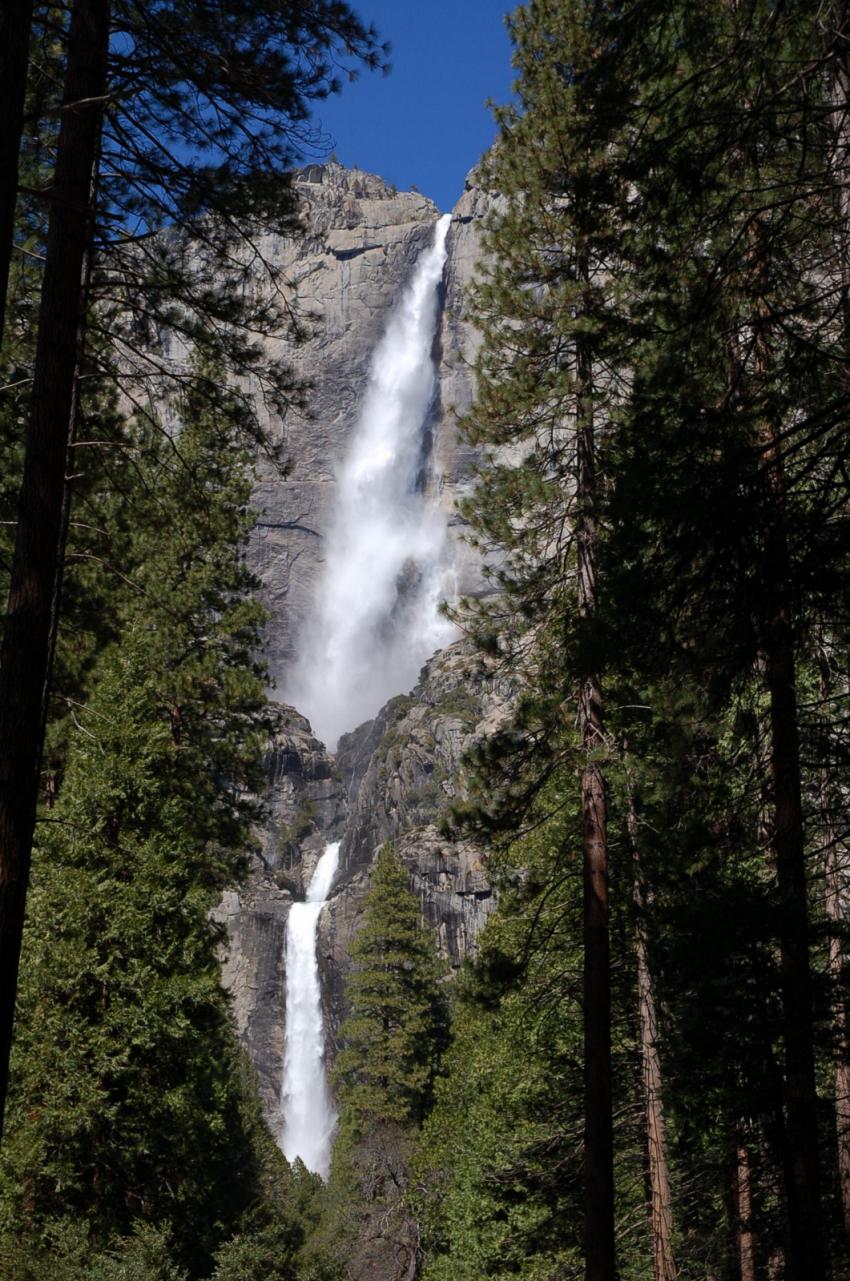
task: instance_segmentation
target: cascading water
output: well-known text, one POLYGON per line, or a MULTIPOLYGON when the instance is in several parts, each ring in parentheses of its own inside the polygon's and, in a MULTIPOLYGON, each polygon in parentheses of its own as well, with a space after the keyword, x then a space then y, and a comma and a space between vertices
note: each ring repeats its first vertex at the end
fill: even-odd
MULTIPOLYGON (((450 216, 438 220, 433 245, 425 251, 374 355, 364 401, 348 454, 338 476, 337 505, 326 545, 325 567, 313 619, 300 639, 298 660, 284 697, 308 717, 316 733, 333 749, 340 734, 376 714, 388 698, 411 687, 423 662, 453 637, 453 629, 437 610, 447 582, 445 513, 427 502, 420 479, 426 457, 426 434, 437 382, 432 352, 450 216)), ((335 1118, 324 1072, 324 1037, 316 947, 318 919, 336 870, 340 843, 328 844, 309 885, 306 903, 291 906, 287 927, 286 1000, 286 1045, 282 1093, 284 1153, 290 1161, 299 1156, 310 1169, 327 1177, 335 1118)))
POLYGON ((289 912, 286 935, 286 1042, 282 1094, 283 1126, 282 1147, 289 1162, 299 1157, 310 1170, 326 1178, 329 1170, 331 1143, 336 1120, 324 1070, 324 1030, 316 946, 319 917, 337 869, 340 841, 327 845, 312 876, 304 903, 294 903, 289 912))
POLYGON ((437 611, 447 580, 445 514, 428 502, 420 484, 429 414, 432 409, 436 382, 432 351, 450 215, 437 222, 433 245, 421 255, 413 279, 394 312, 374 355, 366 393, 349 451, 338 477, 337 507, 327 541, 325 567, 314 616, 300 640, 299 658, 284 697, 308 717, 316 733, 333 750, 340 734, 375 715, 388 698, 411 687, 424 661, 453 637, 453 628, 437 611))

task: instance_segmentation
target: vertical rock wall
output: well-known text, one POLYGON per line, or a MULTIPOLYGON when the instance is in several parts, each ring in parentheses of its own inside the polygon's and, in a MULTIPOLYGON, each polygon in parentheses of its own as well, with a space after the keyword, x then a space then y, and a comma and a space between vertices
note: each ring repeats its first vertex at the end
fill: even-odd
MULTIPOLYGON (((261 415, 273 441, 281 445, 287 472, 284 476, 264 461, 254 499, 259 516, 250 552, 270 614, 268 659, 275 682, 282 685, 294 654, 299 630, 313 600, 336 488, 335 472, 345 453, 366 384, 372 353, 425 245, 430 242, 439 213, 432 201, 417 193, 396 191, 377 177, 331 163, 301 170, 294 183, 301 197, 305 235, 292 240, 269 236, 260 244, 263 254, 289 284, 310 336, 296 349, 287 341, 268 344, 270 358, 286 360, 311 386, 308 415, 290 411, 283 421, 268 410, 261 415)), ((454 406, 462 412, 471 404, 474 383, 468 363, 474 355, 476 339, 463 314, 465 290, 473 273, 486 197, 470 186, 457 204, 449 234, 445 294, 438 335, 439 399, 433 430, 433 484, 453 523, 455 502, 468 488, 474 453, 459 442, 454 406)), ((459 544, 458 557, 463 589, 478 585, 476 563, 459 544)))

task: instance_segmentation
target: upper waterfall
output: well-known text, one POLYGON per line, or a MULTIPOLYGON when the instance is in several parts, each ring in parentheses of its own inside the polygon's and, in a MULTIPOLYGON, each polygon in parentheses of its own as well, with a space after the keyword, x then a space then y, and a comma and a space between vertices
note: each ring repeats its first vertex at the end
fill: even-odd
POLYGON ((448 585, 446 514, 426 497, 422 477, 427 458, 427 429, 436 389, 433 346, 450 215, 438 220, 432 245, 421 255, 411 281, 391 317, 372 359, 367 389, 348 452, 339 473, 337 503, 327 540, 324 567, 313 615, 300 637, 299 654, 284 696, 310 719, 316 733, 333 749, 340 734, 374 715, 390 696, 411 687, 425 659, 452 638, 453 628, 437 611, 448 585))

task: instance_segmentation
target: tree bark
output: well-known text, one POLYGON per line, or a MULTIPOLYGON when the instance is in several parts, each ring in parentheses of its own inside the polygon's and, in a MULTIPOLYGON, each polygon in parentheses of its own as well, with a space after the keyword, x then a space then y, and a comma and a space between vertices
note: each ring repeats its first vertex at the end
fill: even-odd
POLYGON ((85 323, 85 275, 93 228, 93 190, 106 90, 110 16, 109 0, 75 0, 69 29, 62 114, 54 175, 23 481, 19 497, 17 535, 0 663, 0 1015, 0 1131, 5 1103, 18 968, 37 802, 47 694, 64 545, 67 455, 76 413, 77 376, 85 323))
MULTIPOLYGON (((831 1004, 834 1064, 834 1104, 836 1128, 836 1154, 840 1197, 845 1235, 850 1241, 850 1024, 844 992, 846 962, 842 935, 845 927, 846 872, 833 819, 833 791, 829 766, 823 763, 820 777, 820 805, 822 846, 824 853, 825 911, 829 928, 828 970, 831 982, 831 1004)), ((830 693, 827 655, 821 645, 819 656, 819 679, 821 700, 825 707, 830 693)))
POLYGON ((658 1027, 652 978, 649 966, 646 922, 649 900, 643 877, 637 840, 637 824, 631 792, 629 787, 627 818, 627 829, 634 871, 633 897, 636 911, 635 942, 641 1056, 650 1186, 650 1223, 655 1281, 676 1281, 677 1273, 672 1242, 673 1226, 672 1201, 667 1154, 666 1123, 663 1104, 661 1064, 658 1049, 658 1027))
POLYGON ((774 427, 765 428, 763 464, 766 469, 767 511, 765 574, 766 607, 762 630, 766 680, 769 697, 771 737, 770 758, 773 801, 773 847, 779 899, 779 938, 785 1068, 785 1099, 792 1182, 787 1190, 791 1247, 791 1274, 796 1281, 820 1281, 826 1275, 822 1228, 808 911, 794 646, 790 599, 790 574, 785 522, 784 477, 780 447, 774 427))
MULTIPOLYGON (((579 694, 579 726, 585 762, 580 774, 583 849, 584 1017, 584 1089, 585 1121, 584 1144, 585 1208, 584 1236, 586 1281, 616 1281, 614 1206, 611 1041, 611 1005, 606 792, 602 765, 592 756, 604 747, 601 685, 595 673, 584 673, 579 694)), ((585 342, 577 341, 577 568, 579 617, 589 624, 596 610, 596 485, 594 426, 592 399, 592 364, 585 342)))
MULTIPOLYGON (((786 483, 780 432, 768 409, 762 419, 756 443, 756 465, 760 474, 761 524, 764 551, 758 571, 761 594, 759 627, 764 679, 769 701, 769 764, 771 788, 771 841, 778 894, 778 927, 783 1037, 785 1055, 784 1094, 790 1169, 786 1184, 790 1247, 789 1272, 794 1281, 824 1281, 825 1257, 822 1224, 805 839, 804 832, 790 557, 787 538, 786 483)), ((769 265, 753 225, 751 229, 752 262, 750 285, 755 304, 752 317, 755 387, 757 395, 767 392, 772 361, 770 312, 766 300, 770 292, 769 265)))
POLYGON ((0 0, 0 130, 0 347, 3 339, 7 293, 13 244, 19 161, 33 5, 31 0, 0 0))
MULTIPOLYGON (((836 218, 835 231, 835 245, 838 258, 838 284, 840 291, 840 309, 844 334, 845 359, 850 348, 850 64, 850 32, 848 28, 848 0, 839 0, 829 14, 828 35, 832 48, 831 101, 831 125, 832 143, 830 161, 833 203, 836 218)), ((847 385, 849 372, 846 367, 843 372, 843 382, 847 385)))
POLYGON ((752 1180, 749 1150, 746 1141, 743 1126, 736 1133, 735 1146, 735 1208, 738 1268, 739 1281, 755 1281, 755 1237, 753 1227, 753 1211, 752 1180))

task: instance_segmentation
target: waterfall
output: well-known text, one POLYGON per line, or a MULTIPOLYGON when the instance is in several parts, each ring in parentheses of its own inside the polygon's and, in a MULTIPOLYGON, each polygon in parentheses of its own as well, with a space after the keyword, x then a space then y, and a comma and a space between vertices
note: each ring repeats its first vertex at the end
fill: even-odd
POLYGON ((437 386, 432 351, 450 215, 437 221, 433 244, 424 252, 374 354, 364 400, 348 453, 338 475, 337 505, 327 540, 325 563, 314 614, 299 642, 299 657, 284 697, 308 717, 316 733, 333 750, 340 734, 373 717, 390 696, 410 689, 427 657, 454 637, 453 627, 437 612, 447 579, 445 513, 426 499, 422 484, 423 465, 427 460, 427 432, 437 386))
MULTIPOLYGON (((299 640, 299 656, 284 696, 310 719, 314 731, 334 750, 339 735, 375 715, 390 696, 411 688, 424 661, 453 637, 453 628, 438 614, 448 575, 445 514, 425 497, 422 476, 428 453, 427 433, 437 385, 432 352, 450 216, 443 216, 436 225, 433 243, 423 254, 373 356, 363 403, 338 479, 337 502, 327 540, 324 569, 313 616, 299 640)), ((292 905, 286 929, 286 1042, 282 1096, 284 1153, 290 1161, 300 1156, 309 1169, 327 1177, 335 1118, 324 1070, 324 1035, 316 947, 319 916, 337 868, 339 843, 328 844, 310 883, 305 903, 292 905)))
POLYGON ((309 884, 305 903, 293 903, 288 916, 286 936, 286 1041, 282 1092, 283 1130, 282 1145, 285 1156, 291 1162, 300 1157, 308 1169, 327 1178, 335 1116, 324 1069, 324 1030, 316 946, 319 917, 337 869, 340 841, 326 845, 309 884))

